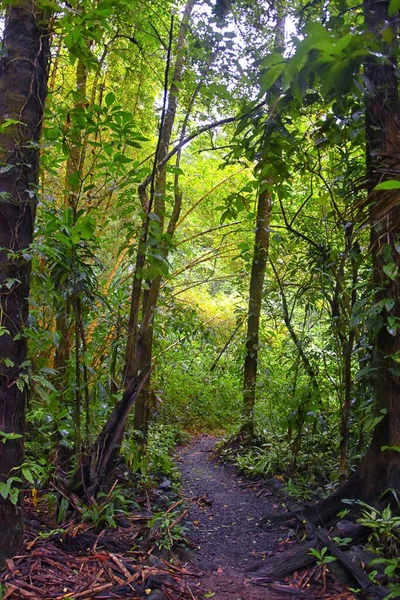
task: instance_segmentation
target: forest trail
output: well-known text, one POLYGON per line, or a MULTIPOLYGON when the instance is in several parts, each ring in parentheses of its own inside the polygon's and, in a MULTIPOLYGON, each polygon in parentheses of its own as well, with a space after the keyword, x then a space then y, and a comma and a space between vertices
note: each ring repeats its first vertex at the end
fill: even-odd
POLYGON ((268 530, 261 528, 260 523, 262 517, 267 513, 278 508, 276 501, 266 489, 261 496, 257 485, 239 476, 232 466, 222 464, 213 456, 217 438, 206 435, 200 435, 190 444, 180 449, 177 454, 177 459, 182 476, 182 492, 190 506, 186 522, 189 540, 200 549, 195 553, 197 565, 204 572, 197 585, 204 594, 204 598, 213 597, 219 600, 257 600, 282 597, 265 588, 251 582, 251 572, 259 566, 265 558, 272 555, 276 552, 279 540, 285 533, 280 530, 268 530))

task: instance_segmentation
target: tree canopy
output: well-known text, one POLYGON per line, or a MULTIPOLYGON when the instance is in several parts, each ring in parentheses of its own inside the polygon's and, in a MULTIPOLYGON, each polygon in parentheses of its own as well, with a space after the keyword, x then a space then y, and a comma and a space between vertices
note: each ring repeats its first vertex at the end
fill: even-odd
MULTIPOLYGON (((304 495, 308 486, 325 486, 338 501, 350 497, 373 504, 396 500, 400 491, 400 335, 399 272, 400 264, 398 38, 399 0, 334 0, 330 3, 234 0, 145 1, 141 0, 9 1, 1 8, 4 30, 0 68, 0 271, 1 275, 0 372, 0 523, 9 527, 0 562, 17 551, 22 537, 22 489, 66 477, 69 490, 87 503, 112 486, 120 455, 133 471, 144 470, 148 432, 160 425, 177 431, 229 433, 246 449, 235 460, 249 473, 280 475, 304 495)), ((340 509, 331 497, 317 509, 335 515, 340 509)))

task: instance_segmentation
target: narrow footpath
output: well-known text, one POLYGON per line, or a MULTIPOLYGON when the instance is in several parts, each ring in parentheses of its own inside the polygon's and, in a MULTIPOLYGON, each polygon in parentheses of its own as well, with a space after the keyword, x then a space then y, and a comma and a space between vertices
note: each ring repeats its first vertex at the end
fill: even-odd
POLYGON ((263 529, 260 524, 262 517, 267 513, 279 509, 279 502, 266 490, 261 490, 252 482, 238 476, 233 467, 220 463, 213 455, 217 439, 211 436, 201 435, 195 441, 179 450, 177 459, 182 475, 182 495, 189 500, 189 511, 186 521, 189 539, 198 549, 193 555, 199 568, 203 573, 197 584, 197 593, 202 592, 204 598, 213 598, 220 600, 263 600, 283 597, 251 581, 251 572, 259 567, 263 560, 277 551, 280 541, 285 535, 285 531, 263 529))

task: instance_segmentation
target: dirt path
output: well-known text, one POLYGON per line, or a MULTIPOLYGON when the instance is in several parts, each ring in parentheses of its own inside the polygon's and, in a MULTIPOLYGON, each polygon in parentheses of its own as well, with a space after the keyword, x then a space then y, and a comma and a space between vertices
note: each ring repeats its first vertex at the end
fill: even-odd
POLYGON ((190 508, 186 523, 189 530, 189 538, 199 549, 196 554, 198 565, 204 574, 199 583, 204 593, 204 597, 214 597, 219 600, 255 600, 280 597, 250 581, 251 571, 261 564, 263 559, 275 553, 282 531, 265 530, 260 525, 261 518, 267 513, 279 507, 272 496, 258 496, 259 488, 244 478, 239 477, 231 466, 221 464, 213 455, 217 438, 203 435, 196 438, 194 442, 180 450, 177 458, 182 475, 183 495, 189 500, 190 508))

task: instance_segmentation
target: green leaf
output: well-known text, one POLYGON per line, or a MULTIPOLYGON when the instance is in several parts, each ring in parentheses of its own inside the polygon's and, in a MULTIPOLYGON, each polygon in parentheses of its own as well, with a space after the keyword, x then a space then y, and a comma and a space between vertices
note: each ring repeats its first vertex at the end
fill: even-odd
POLYGON ((74 172, 69 176, 67 181, 68 185, 71 189, 75 189, 79 184, 81 176, 81 172, 78 170, 74 172))
POLYGON ((21 125, 26 126, 26 124, 20 121, 10 118, 8 119, 7 119, 2 123, 0 125, 0 132, 2 132, 6 130, 9 127, 13 125, 21 125))
POLYGON ((400 189, 400 180, 387 180, 375 186, 374 191, 383 190, 389 190, 400 189))
POLYGON ((9 171, 14 168, 14 165, 10 164, 8 164, 0 168, 0 174, 4 174, 8 172, 9 171))
POLYGON ((22 468, 22 472, 27 481, 33 485, 34 485, 34 479, 32 474, 30 470, 26 468, 22 468))
POLYGON ((392 26, 387 26, 382 32, 382 37, 383 39, 389 46, 392 45, 394 37, 394 31, 392 26))
POLYGON ((23 437, 21 434, 14 433, 10 432, 11 433, 6 433, 2 431, 0 431, 0 438, 2 438, 2 442, 5 443, 9 440, 19 439, 23 437))
POLYGON ((396 280, 398 273, 398 268, 396 264, 394 263, 390 263, 383 266, 383 270, 386 275, 391 279, 394 281, 396 280))
POLYGON ((324 563, 327 564, 331 563, 337 560, 336 557, 332 556, 328 556, 324 557, 324 563))
POLYGON ((44 134, 47 139, 51 141, 55 141, 56 140, 60 137, 60 133, 59 129, 55 128, 49 128, 44 130, 44 134))
POLYGON ((110 92, 105 96, 105 102, 108 108, 109 107, 115 103, 116 98, 114 93, 110 92))
POLYGON ((58 371, 52 368, 48 367, 42 367, 40 370, 41 373, 51 375, 57 375, 58 371))
POLYGON ((5 499, 8 497, 10 489, 10 487, 8 483, 0 483, 0 495, 5 499))
MULTIPOLYGON (((382 446, 381 449, 381 451, 389 450, 391 451, 400 452, 400 447, 398 446, 382 446)), ((372 564, 371 562, 370 564, 372 564)))
POLYGON ((277 80, 284 70, 285 65, 284 61, 271 67, 264 73, 260 77, 260 95, 264 95, 272 86, 277 80))
POLYGON ((18 502, 20 492, 18 488, 11 488, 9 492, 9 494, 10 500, 13 505, 16 505, 18 502))

